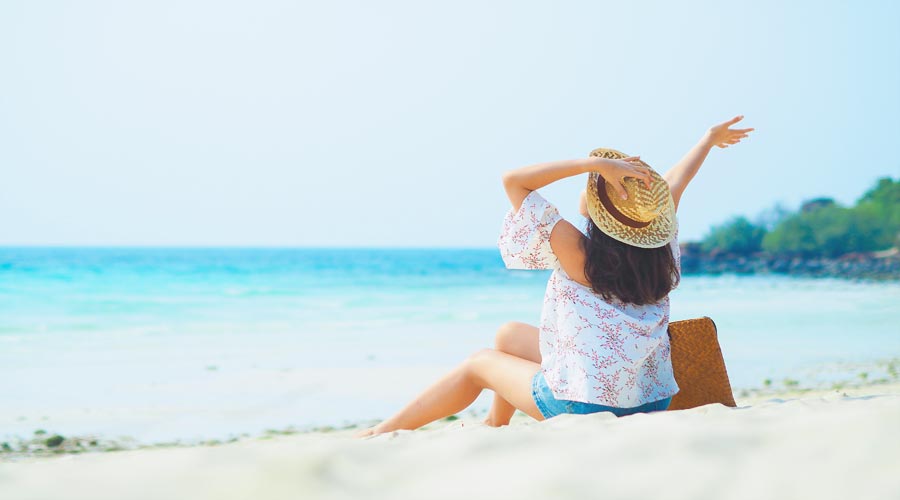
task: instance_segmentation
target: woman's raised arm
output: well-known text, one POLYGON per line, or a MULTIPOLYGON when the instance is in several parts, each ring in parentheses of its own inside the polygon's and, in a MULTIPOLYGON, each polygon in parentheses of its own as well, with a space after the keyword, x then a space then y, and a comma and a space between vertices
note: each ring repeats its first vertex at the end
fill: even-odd
POLYGON ((662 176, 669 185, 674 201, 675 206, 677 210, 681 196, 687 186, 696 174, 713 146, 724 148, 737 143, 755 128, 739 129, 729 129, 728 127, 743 119, 743 115, 739 115, 731 119, 711 127, 697 144, 673 167, 662 176))
POLYGON ((625 196, 626 192, 620 181, 625 177, 633 177, 644 181, 649 186, 651 178, 646 169, 636 161, 638 157, 630 157, 622 159, 609 159, 597 157, 588 157, 583 159, 563 160, 540 163, 511 170, 505 171, 502 176, 503 184, 514 210, 517 211, 530 192, 538 189, 558 180, 580 174, 595 171, 599 172, 616 190, 621 196, 625 196))

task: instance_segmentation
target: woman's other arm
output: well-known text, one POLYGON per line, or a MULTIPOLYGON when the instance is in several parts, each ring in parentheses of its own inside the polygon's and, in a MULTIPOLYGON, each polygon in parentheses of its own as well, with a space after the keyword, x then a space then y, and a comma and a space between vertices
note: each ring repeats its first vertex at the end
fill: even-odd
POLYGON ((648 187, 651 179, 645 168, 636 161, 638 156, 617 160, 595 157, 590 157, 581 159, 563 160, 540 163, 506 171, 502 177, 504 187, 514 210, 518 211, 523 201, 530 192, 538 189, 558 180, 580 174, 595 171, 599 172, 619 192, 620 196, 625 196, 625 191, 621 183, 622 177, 632 177, 644 180, 648 187))
POLYGON ((587 172, 589 172, 590 158, 583 159, 564 160, 541 163, 506 171, 502 175, 503 184, 514 211, 518 211, 523 201, 531 191, 538 189, 558 180, 587 172))
POLYGON ((728 127, 743 119, 743 115, 739 115, 729 120, 716 125, 710 128, 699 142, 673 167, 662 176, 669 185, 673 197, 676 211, 683 192, 700 168, 712 147, 717 146, 721 148, 727 148, 730 144, 735 144, 748 135, 755 128, 739 129, 729 129, 728 127))

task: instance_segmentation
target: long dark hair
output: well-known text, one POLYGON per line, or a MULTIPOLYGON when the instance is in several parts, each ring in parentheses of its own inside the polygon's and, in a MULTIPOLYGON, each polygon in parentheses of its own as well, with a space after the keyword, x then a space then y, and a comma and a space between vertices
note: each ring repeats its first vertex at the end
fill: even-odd
POLYGON ((608 301, 615 298, 623 302, 639 305, 658 303, 681 281, 670 243, 658 248, 640 248, 616 240, 599 229, 589 218, 587 224, 587 238, 582 239, 586 257, 584 272, 591 285, 592 290, 608 301))

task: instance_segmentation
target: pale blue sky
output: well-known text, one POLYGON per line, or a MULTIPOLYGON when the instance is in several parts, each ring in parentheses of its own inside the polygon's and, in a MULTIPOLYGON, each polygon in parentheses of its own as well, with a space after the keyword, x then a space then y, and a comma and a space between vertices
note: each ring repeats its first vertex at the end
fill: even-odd
MULTIPOLYGON (((778 201, 793 208, 805 199, 828 194, 849 205, 880 176, 900 176, 900 3, 894 2, 684 2, 425 2, 167 1, 45 2, 6 0, 0 4, 0 244, 102 245, 493 246, 508 203, 499 181, 503 170, 544 161, 577 158, 602 145, 638 155, 661 172, 669 169, 713 124, 744 113, 740 127, 756 127, 750 138, 728 149, 715 148, 683 199, 679 213, 682 239, 700 239, 711 226, 739 213, 753 217, 778 201)), ((580 175, 541 190, 569 220, 582 224, 576 199, 587 178, 580 175)))

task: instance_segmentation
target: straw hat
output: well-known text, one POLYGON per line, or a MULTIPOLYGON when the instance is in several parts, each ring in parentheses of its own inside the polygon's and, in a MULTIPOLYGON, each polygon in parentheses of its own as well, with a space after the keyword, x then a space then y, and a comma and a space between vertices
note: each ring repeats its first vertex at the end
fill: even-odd
MULTIPOLYGON (((660 248, 673 240, 677 229, 674 202, 667 182, 645 162, 638 160, 642 165, 650 169, 652 180, 649 190, 641 180, 627 177, 622 181, 628 196, 627 200, 622 200, 613 187, 597 172, 590 172, 587 185, 587 208, 591 219, 601 231, 617 240, 633 246, 644 248, 660 248)), ((598 148, 591 151, 590 156, 613 159, 627 158, 629 155, 610 148, 598 148)))

